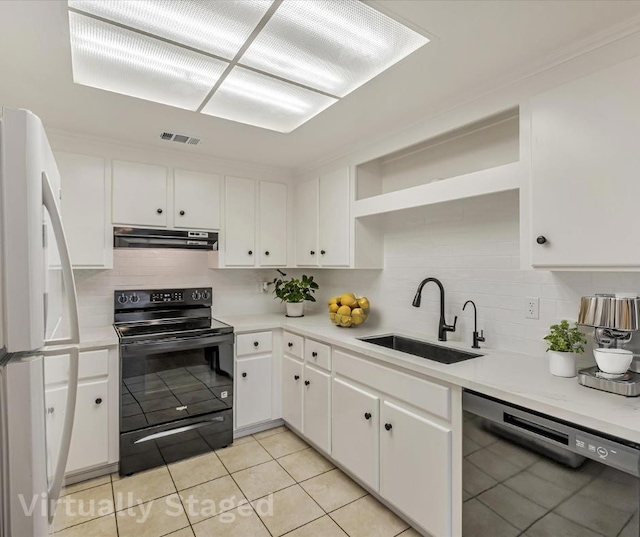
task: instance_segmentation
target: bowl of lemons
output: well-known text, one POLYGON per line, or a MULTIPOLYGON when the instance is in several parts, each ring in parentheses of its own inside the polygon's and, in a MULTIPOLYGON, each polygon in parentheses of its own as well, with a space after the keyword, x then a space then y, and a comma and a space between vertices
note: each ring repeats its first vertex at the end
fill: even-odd
POLYGON ((332 297, 328 302, 329 312, 329 317, 332 322, 338 326, 343 327, 349 327, 358 326, 364 323, 368 316, 370 308, 369 300, 365 297, 357 298, 354 293, 346 293, 341 295, 332 297))

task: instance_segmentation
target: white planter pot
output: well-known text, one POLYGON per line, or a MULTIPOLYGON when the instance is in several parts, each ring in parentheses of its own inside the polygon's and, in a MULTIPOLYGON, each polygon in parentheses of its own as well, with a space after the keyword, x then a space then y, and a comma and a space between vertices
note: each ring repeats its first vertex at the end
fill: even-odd
POLYGON ((567 378, 576 377, 577 374, 576 369, 576 362, 578 355, 575 353, 548 351, 549 359, 549 368, 552 375, 560 377, 565 377, 567 378))
POLYGON ((287 317, 303 317, 304 302, 294 303, 287 302, 286 307, 287 317))

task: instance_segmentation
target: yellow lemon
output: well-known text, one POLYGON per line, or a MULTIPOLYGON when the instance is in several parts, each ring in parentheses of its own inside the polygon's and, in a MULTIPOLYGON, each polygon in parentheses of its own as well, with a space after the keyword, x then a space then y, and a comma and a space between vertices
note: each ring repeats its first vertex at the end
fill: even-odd
POLYGON ((364 315, 365 313, 363 309, 361 308, 354 308, 351 312, 352 315, 364 315))
POLYGON ((330 320, 332 320, 334 324, 339 325, 342 318, 342 315, 337 314, 333 314, 333 319, 330 320))
POLYGON ((363 323, 366 319, 366 317, 364 315, 360 314, 354 314, 353 313, 352 318, 353 325, 359 325, 363 323))
POLYGON ((349 315, 343 315, 340 320, 340 326, 346 327, 350 327, 352 325, 353 321, 352 317, 349 315))
POLYGON ((369 310, 370 309, 370 305, 369 301, 366 297, 362 297, 357 299, 358 304, 361 309, 365 310, 365 312, 369 310))
POLYGON ((328 305, 337 304, 339 300, 340 297, 333 297, 329 299, 328 304, 328 305))
POLYGON ((341 315, 350 315, 351 313, 351 309, 350 307, 346 305, 343 305, 335 312, 341 315))
POLYGON ((330 320, 333 322, 335 322, 335 318, 336 314, 332 312, 330 312, 329 315, 330 320))
POLYGON ((342 306, 354 307, 358 305, 358 303, 354 296, 351 295, 353 294, 346 294, 341 297, 340 301, 342 306))
POLYGON ((335 313, 339 310, 339 306, 335 303, 333 303, 329 305, 329 309, 330 313, 335 313))

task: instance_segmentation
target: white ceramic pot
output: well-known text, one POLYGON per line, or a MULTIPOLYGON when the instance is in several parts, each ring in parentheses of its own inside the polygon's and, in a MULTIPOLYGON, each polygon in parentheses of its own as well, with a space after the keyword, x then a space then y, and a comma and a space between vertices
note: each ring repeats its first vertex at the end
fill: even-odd
POLYGON ((576 377, 576 366, 577 354, 575 353, 551 351, 548 351, 549 359, 549 368, 552 375, 560 377, 565 377, 567 378, 576 377))
POLYGON ((286 305, 287 317, 303 317, 304 302, 295 303, 287 302, 286 305))
POLYGON ((627 371, 633 359, 633 353, 629 350, 613 348, 596 348, 593 351, 598 367, 602 372, 613 375, 622 375, 627 371))

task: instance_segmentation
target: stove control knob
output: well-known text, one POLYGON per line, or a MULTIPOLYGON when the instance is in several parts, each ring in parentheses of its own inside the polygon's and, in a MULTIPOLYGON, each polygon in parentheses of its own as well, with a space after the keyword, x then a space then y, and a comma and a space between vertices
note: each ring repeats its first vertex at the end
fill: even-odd
POLYGON ((128 301, 128 297, 124 294, 122 294, 118 296, 118 299, 117 299, 120 304, 124 304, 128 301))
POLYGON ((207 300, 209 297, 210 296, 208 291, 203 291, 201 296, 203 300, 207 300))
POLYGON ((193 300, 199 300, 201 297, 202 296, 200 292, 196 290, 196 291, 193 292, 191 296, 193 300))
POLYGON ((129 297, 129 301, 134 304, 139 302, 140 301, 140 297, 136 294, 134 293, 129 297))

